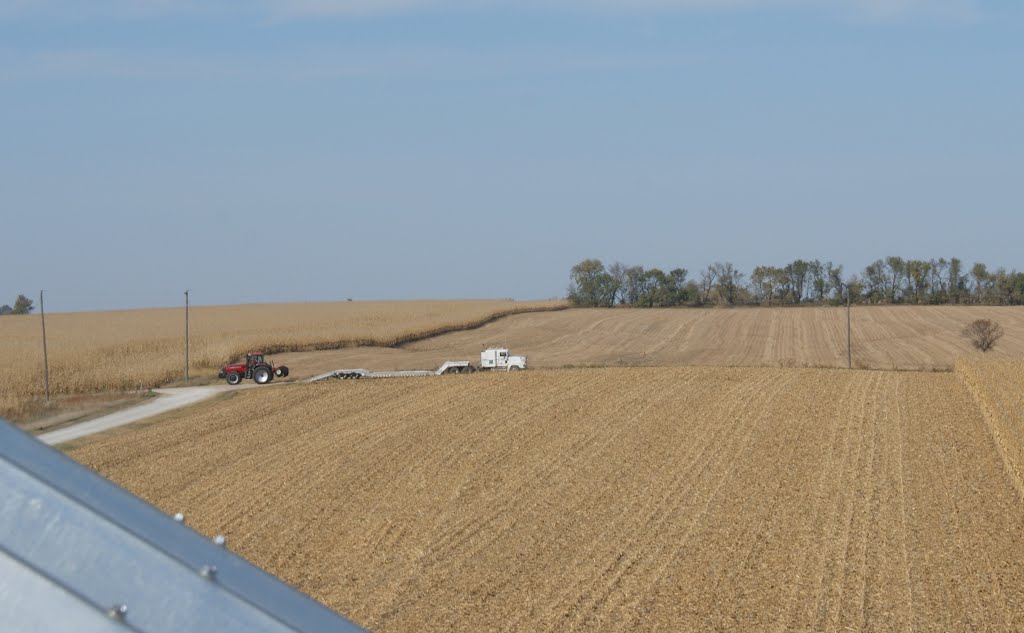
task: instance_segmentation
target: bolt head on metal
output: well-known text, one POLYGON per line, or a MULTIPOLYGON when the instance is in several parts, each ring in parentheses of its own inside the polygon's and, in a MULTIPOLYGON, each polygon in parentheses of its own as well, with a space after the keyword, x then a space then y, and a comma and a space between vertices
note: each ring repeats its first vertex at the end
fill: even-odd
POLYGON ((125 618, 128 611, 128 608, 126 604, 120 604, 112 607, 106 612, 111 619, 122 620, 125 618))
POLYGON ((213 539, 214 544, 219 546, 224 547, 226 543, 226 539, 224 536, 217 534, 213 539))

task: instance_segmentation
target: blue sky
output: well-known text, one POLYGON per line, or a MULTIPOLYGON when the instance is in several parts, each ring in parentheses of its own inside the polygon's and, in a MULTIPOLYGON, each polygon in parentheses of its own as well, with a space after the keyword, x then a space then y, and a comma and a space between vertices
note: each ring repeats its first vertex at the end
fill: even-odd
POLYGON ((61 311, 175 305, 187 287, 198 304, 362 298, 550 297, 564 294, 571 264, 588 257, 696 271, 714 260, 731 261, 744 270, 801 257, 830 259, 856 271, 879 256, 950 257, 1020 269, 1024 230, 1024 2, 971 0, 621 0, 532 2, 419 0, 70 1, 0 1, 0 207, 7 264, 0 273, 0 303, 46 288, 48 309, 61 311))

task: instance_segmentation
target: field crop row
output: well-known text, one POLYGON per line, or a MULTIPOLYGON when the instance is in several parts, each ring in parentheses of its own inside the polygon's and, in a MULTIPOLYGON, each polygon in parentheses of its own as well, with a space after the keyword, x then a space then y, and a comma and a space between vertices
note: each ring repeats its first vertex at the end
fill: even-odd
POLYGON ((962 359, 957 362, 956 372, 975 398, 982 410, 993 434, 994 441, 1004 461, 1007 472, 1024 500, 1024 362, 1007 360, 999 361, 982 361, 962 359))
MULTIPOLYGON (((220 366, 254 348, 270 353, 287 350, 329 349, 359 345, 384 346, 487 322, 497 315, 561 307, 559 302, 515 302, 507 300, 473 301, 352 302, 194 307, 190 314, 190 371, 195 375, 212 373, 220 366)), ((184 314, 182 309, 150 309, 129 311, 56 314, 47 316, 51 392, 58 395, 146 388, 181 379, 183 372, 184 340, 184 314)), ((43 362, 39 315, 0 318, 0 347, 4 352, 4 362, 0 366, 0 416, 17 419, 27 414, 43 394, 43 362)))
POLYGON ((209 534, 224 533, 236 551, 374 631, 507 630, 575 631, 730 630, 789 631, 1019 630, 1024 618, 1024 505, 1007 475, 986 422, 963 382, 954 374, 751 368, 604 368, 290 386, 248 391, 186 417, 95 440, 71 455, 209 534))
MULTIPOLYGON (((574 309, 556 312, 517 315, 488 324, 478 330, 457 332, 416 342, 400 349, 358 348, 293 355, 288 365, 309 368, 311 374, 343 367, 391 369, 429 368, 451 358, 472 358, 485 345, 503 344, 529 356, 531 367, 556 368, 570 366, 710 366, 847 367, 847 321, 845 308, 810 307, 802 308, 684 309, 574 309)), ((1007 334, 986 357, 1018 358, 1024 354, 1024 309, 1017 307, 954 306, 858 306, 852 310, 853 366, 857 368, 892 370, 952 370, 956 358, 979 356, 961 334, 964 325, 976 319, 985 318, 1000 322, 1007 334)))

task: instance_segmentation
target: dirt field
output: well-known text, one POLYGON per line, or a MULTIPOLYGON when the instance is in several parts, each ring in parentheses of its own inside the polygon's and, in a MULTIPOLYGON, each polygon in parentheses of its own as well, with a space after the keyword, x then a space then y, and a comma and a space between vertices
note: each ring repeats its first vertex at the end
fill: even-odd
MULTIPOLYGON (((326 352, 282 355, 283 360, 302 375, 310 376, 339 368, 396 369, 430 369, 449 359, 475 359, 483 346, 507 345, 516 353, 528 355, 531 367, 602 366, 692 366, 846 367, 846 308, 755 308, 728 310, 671 309, 593 309, 519 315, 503 319, 476 330, 454 333, 411 344, 400 350, 365 347, 326 352)), ((878 369, 951 370, 957 357, 975 355, 960 332, 965 324, 980 317, 1000 321, 1007 334, 988 357, 1011 358, 1024 356, 1024 307, 953 307, 871 306, 853 308, 854 367, 878 369)))
POLYGON ((225 533, 231 548, 374 631, 506 630, 525 631, 1020 631, 1024 625, 1024 507, 981 412, 958 374, 749 368, 604 368, 300 385, 250 391, 182 418, 94 440, 71 455, 209 534, 225 533))
MULTIPOLYGON (((190 315, 190 369, 193 378, 215 377, 220 366, 254 348, 266 351, 332 348, 360 344, 389 345, 413 337, 484 322, 495 315, 562 306, 561 302, 515 302, 508 300, 467 301, 342 302, 194 307, 190 315)), ((163 385, 182 378, 184 347, 184 309, 153 309, 145 310, 56 314, 46 316, 52 393, 58 395, 130 390, 163 385)), ((43 384, 42 342, 39 315, 3 317, 0 321, 0 347, 4 357, 0 367, 0 416, 21 420, 39 413, 43 384)))

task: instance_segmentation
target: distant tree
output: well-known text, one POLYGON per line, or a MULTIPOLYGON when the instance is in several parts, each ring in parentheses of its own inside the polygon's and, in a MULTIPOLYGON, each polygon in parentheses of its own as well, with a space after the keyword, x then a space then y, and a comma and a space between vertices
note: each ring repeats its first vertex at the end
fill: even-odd
POLYGON ((1024 273, 1014 271, 1009 274, 1010 279, 1008 283, 1009 289, 1008 302, 1012 305, 1020 305, 1024 304, 1024 273))
POLYGON ((701 293, 701 303, 705 304, 709 302, 710 294, 714 288, 718 277, 718 270, 714 264, 704 269, 701 273, 701 279, 700 283, 701 293))
POLYGON ((996 302, 1008 305, 1020 305, 1024 299, 1024 274, 1019 273, 1015 270, 1007 272, 1005 268, 1001 267, 991 274, 992 280, 992 289, 990 290, 991 302, 996 302))
POLYGON ((933 258, 929 263, 929 280, 928 282, 930 290, 929 303, 943 303, 948 301, 949 292, 948 281, 948 273, 949 263, 944 257, 937 260, 933 258))
POLYGON ((620 262, 616 262, 608 267, 608 272, 614 283, 616 290, 615 294, 613 298, 613 303, 626 303, 626 296, 625 298, 627 277, 626 271, 629 269, 620 262))
POLYGON ((884 261, 879 259, 867 266, 864 271, 863 280, 865 287, 866 299, 871 303, 883 301, 886 295, 887 280, 886 265, 884 261))
POLYGON ((5 305, 0 306, 0 316, 12 314, 13 310, 10 305, 6 304, 3 304, 5 305))
POLYGON ((642 289, 638 304, 643 307, 664 307, 671 304, 669 284, 669 280, 663 271, 657 268, 650 268, 645 273, 641 285, 642 289))
POLYGON ((973 282, 974 303, 985 303, 989 298, 989 291, 993 283, 993 276, 989 273, 986 264, 978 262, 971 267, 970 276, 973 282))
POLYGON ((947 291, 950 303, 961 303, 964 291, 966 290, 966 278, 962 272, 962 261, 955 257, 950 259, 947 278, 947 291))
POLYGON ((602 262, 596 259, 589 259, 574 265, 570 272, 571 282, 568 297, 573 304, 584 307, 608 307, 612 306, 618 290, 615 279, 607 272, 602 262))
MULTIPOLYGON (((814 300, 819 303, 823 303, 828 292, 829 286, 829 280, 827 268, 817 259, 809 263, 810 267, 809 271, 814 300)), ((831 266, 831 262, 829 262, 828 266, 831 266)))
POLYGON ((34 311, 33 301, 25 296, 19 294, 12 309, 11 314, 20 315, 29 314, 33 309, 34 311))
POLYGON ((842 292, 843 294, 843 265, 835 266, 830 261, 826 265, 826 269, 829 291, 835 297, 839 297, 842 292))
MULTIPOLYGON (((863 280, 855 274, 846 281, 845 286, 846 290, 849 292, 850 303, 863 303, 865 294, 865 284, 863 280)), ((844 303, 846 298, 844 291, 842 298, 844 303)))
POLYGON ((792 303, 801 303, 804 299, 811 270, 811 264, 803 259, 798 259, 786 266, 785 271, 787 274, 790 286, 790 292, 792 303))
MULTIPOLYGON (((812 303, 837 305, 845 303, 848 280, 851 302, 873 304, 877 303, 1024 305, 1024 272, 1002 268, 991 270, 983 263, 976 263, 968 270, 958 258, 907 259, 891 256, 871 262, 861 273, 844 280, 844 266, 822 261, 796 259, 782 267, 757 265, 747 278, 729 262, 714 262, 701 271, 695 279, 689 280, 685 269, 678 268, 666 273, 661 269, 630 266, 617 262, 606 268, 599 260, 585 260, 572 268, 569 298, 575 305, 594 306, 628 305, 639 307, 698 306, 718 303, 730 305, 755 304, 768 305, 812 303)), ((31 301, 25 300, 31 312, 31 301)), ((21 307, 19 303, 9 314, 21 307)))
POLYGON ((660 307, 671 307, 683 305, 690 300, 690 290, 686 278, 688 270, 677 268, 672 270, 667 274, 658 269, 648 271, 650 286, 650 291, 653 295, 652 305, 660 307))
POLYGON ((760 303, 765 303, 770 306, 775 292, 778 269, 770 266, 758 266, 753 269, 750 278, 751 290, 756 300, 760 303))
POLYGON ((624 284, 623 301, 628 305, 636 305, 641 301, 641 297, 646 293, 647 274, 642 266, 628 266, 624 271, 624 284))
POLYGON ((771 267, 770 269, 775 278, 775 298, 779 304, 790 303, 794 302, 795 287, 792 264, 791 263, 780 267, 771 267))
POLYGON ((927 261, 910 259, 905 262, 905 277, 907 285, 907 290, 906 295, 909 295, 910 300, 915 303, 925 303, 931 290, 932 266, 931 262, 927 261))
POLYGON ((714 270, 714 274, 717 281, 716 285, 720 299, 727 304, 732 305, 736 303, 738 293, 741 287, 743 274, 730 262, 716 262, 709 268, 714 270))
POLYGON ((671 301, 671 305, 676 306, 683 305, 691 301, 691 285, 687 280, 688 270, 681 268, 675 268, 668 273, 668 282, 670 285, 671 301))
POLYGON ((1004 333, 999 323, 988 319, 979 319, 972 322, 965 327, 962 333, 971 343, 975 348, 983 352, 991 350, 1004 333))
POLYGON ((886 258, 885 262, 887 275, 886 284, 886 294, 890 303, 896 303, 902 298, 904 283, 907 278, 907 265, 903 258, 896 256, 891 256, 886 258))

